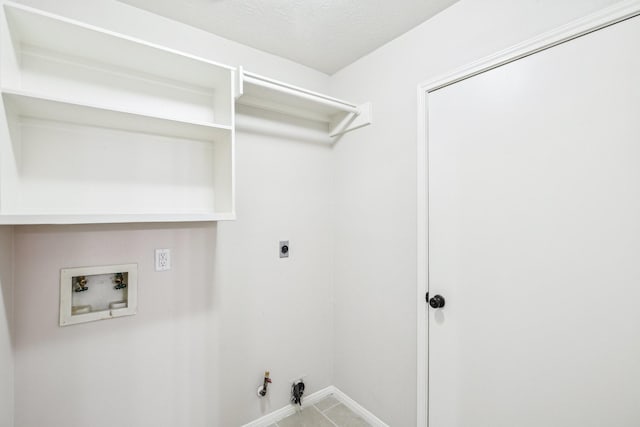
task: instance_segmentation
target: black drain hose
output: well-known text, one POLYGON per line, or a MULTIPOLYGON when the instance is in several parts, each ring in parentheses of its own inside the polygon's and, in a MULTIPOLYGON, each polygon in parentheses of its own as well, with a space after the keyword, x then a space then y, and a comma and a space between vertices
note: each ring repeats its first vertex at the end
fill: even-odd
POLYGON ((302 400, 302 396, 304 392, 305 386, 303 382, 301 381, 297 381, 299 382, 293 384, 292 387, 292 394, 291 401, 295 404, 297 404, 301 406, 302 400))

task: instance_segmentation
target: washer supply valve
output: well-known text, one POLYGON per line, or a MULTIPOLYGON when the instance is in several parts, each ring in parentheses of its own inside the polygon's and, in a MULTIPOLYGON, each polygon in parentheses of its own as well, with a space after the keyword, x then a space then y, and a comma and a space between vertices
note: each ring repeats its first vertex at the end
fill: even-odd
POLYGON ((270 378, 270 373, 269 371, 265 371, 264 376, 263 385, 258 388, 257 393, 259 397, 263 397, 266 396, 267 392, 267 387, 269 383, 272 383, 272 380, 270 378))

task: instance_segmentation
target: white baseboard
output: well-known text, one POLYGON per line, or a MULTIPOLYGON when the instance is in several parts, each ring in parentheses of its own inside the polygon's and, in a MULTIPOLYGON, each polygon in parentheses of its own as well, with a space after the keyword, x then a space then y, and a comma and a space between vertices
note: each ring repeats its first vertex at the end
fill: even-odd
MULTIPOLYGON (((298 408, 297 405, 290 404, 273 412, 272 412, 242 426, 243 427, 266 427, 286 417, 294 414, 298 408)), ((322 400, 333 393, 335 389, 332 385, 306 396, 303 397, 302 408, 305 408, 314 404, 322 400)))
POLYGON ((337 388, 332 386, 333 390, 333 394, 335 398, 374 427, 389 427, 389 426, 361 405, 337 388))
MULTIPOLYGON (((390 427, 378 418, 372 413, 334 386, 329 386, 309 395, 304 398, 302 406, 303 409, 316 403, 331 395, 374 427, 390 427)), ((296 405, 290 404, 282 408, 272 412, 242 426, 243 427, 266 427, 271 425, 282 419, 294 414, 297 409, 296 405)))

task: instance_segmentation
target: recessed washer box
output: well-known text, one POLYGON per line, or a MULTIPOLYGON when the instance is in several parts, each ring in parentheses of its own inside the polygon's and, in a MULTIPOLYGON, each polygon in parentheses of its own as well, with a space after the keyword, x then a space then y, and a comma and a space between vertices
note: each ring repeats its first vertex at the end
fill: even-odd
POLYGON ((137 264, 122 264, 116 265, 69 268, 61 268, 60 291, 60 326, 62 326, 137 314, 137 264))

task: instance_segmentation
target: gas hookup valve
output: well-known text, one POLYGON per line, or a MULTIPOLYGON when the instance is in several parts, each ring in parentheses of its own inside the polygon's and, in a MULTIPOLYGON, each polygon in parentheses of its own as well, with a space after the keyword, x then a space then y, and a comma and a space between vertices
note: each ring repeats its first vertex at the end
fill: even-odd
POLYGON ((262 398, 262 397, 266 396, 267 392, 267 387, 269 383, 272 383, 272 380, 270 378, 270 373, 269 371, 265 371, 264 376, 263 383, 262 385, 258 387, 257 393, 258 397, 262 398))

